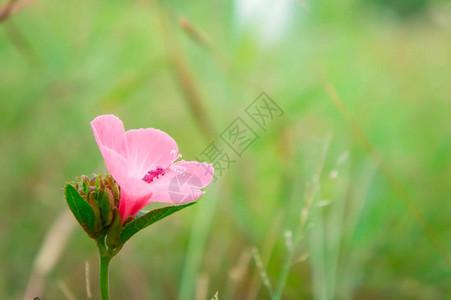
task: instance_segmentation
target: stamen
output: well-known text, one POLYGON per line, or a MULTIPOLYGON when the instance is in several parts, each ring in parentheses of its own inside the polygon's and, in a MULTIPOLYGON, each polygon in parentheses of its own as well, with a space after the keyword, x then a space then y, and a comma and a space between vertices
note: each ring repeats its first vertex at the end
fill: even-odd
POLYGON ((171 163, 173 163, 178 159, 182 157, 182 155, 177 153, 177 152, 174 148, 170 153, 172 157, 172 159, 171 163))
POLYGON ((186 171, 186 167, 184 166, 179 165, 186 162, 183 160, 182 160, 177 162, 173 164, 172 163, 171 170, 172 170, 180 174, 184 173, 186 171))
POLYGON ((151 170, 147 172, 142 179, 143 180, 148 183, 152 183, 155 178, 158 179, 161 174, 162 177, 165 173, 165 170, 160 166, 159 166, 155 169, 157 170, 151 170))

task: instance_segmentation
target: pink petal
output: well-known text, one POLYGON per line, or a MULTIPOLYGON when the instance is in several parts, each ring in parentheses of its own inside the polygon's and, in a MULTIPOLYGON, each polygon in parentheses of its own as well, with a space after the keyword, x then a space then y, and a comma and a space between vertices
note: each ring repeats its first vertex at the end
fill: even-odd
POLYGON ((127 155, 127 148, 124 129, 123 126, 122 121, 113 115, 103 115, 95 118, 91 123, 92 129, 97 143, 103 157, 108 170, 116 181, 121 185, 126 182, 128 174, 127 155))
POLYGON ((121 197, 119 203, 119 209, 122 220, 125 220, 128 216, 135 215, 141 210, 148 204, 152 202, 152 190, 149 184, 140 178, 138 179, 134 177, 127 177, 126 181, 120 185, 121 191, 121 197))
POLYGON ((91 122, 91 126, 97 143, 103 155, 103 148, 106 147, 112 150, 125 157, 127 157, 127 147, 126 142, 125 133, 122 121, 114 115, 102 115, 97 117, 91 122))
POLYGON ((129 130, 125 133, 128 147, 128 161, 130 170, 134 177, 141 179, 148 171, 156 169, 156 167, 160 166, 164 168, 168 167, 176 157, 178 150, 176 142, 166 133, 157 129, 149 128, 145 129, 129 130))
POLYGON ((201 163, 195 161, 187 162, 178 162, 171 170, 168 170, 165 175, 159 178, 150 184, 152 192, 152 197, 148 202, 177 203, 184 203, 193 201, 205 193, 201 189, 207 186, 211 181, 214 171, 214 170, 211 164, 201 163), (178 172, 173 169, 182 169, 182 168, 186 169, 182 172, 178 172))
MULTIPOLYGON (((131 192, 133 193, 129 193, 127 188, 121 188, 121 196, 119 204, 119 210, 121 218, 124 221, 127 217, 136 215, 140 211, 149 203, 152 196, 152 193, 144 193, 138 194, 134 191, 132 186, 131 192)), ((145 181, 144 184, 148 184, 145 181)))
POLYGON ((128 169, 128 164, 126 159, 122 156, 108 148, 104 146, 102 150, 102 155, 104 159, 107 168, 109 172, 122 189, 128 185, 130 185, 130 181, 128 169))

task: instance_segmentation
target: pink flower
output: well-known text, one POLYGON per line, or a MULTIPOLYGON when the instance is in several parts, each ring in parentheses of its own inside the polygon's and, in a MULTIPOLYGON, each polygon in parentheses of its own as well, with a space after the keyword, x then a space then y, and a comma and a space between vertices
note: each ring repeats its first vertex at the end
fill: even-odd
POLYGON ((195 161, 175 161, 181 157, 176 142, 166 133, 157 129, 150 128, 129 130, 125 132, 122 121, 114 115, 102 115, 95 118, 91 123, 94 135, 107 168, 120 187, 121 191, 119 209, 122 220, 135 215, 148 204, 153 202, 172 203, 190 202, 200 197, 204 193, 201 189, 207 186, 211 181, 214 171, 212 165, 195 161))

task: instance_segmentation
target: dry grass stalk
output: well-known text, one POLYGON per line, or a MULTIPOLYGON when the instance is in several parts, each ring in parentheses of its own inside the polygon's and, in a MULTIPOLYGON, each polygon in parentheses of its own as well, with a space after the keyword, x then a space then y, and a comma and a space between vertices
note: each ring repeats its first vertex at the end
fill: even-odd
POLYGON ((59 280, 57 283, 58 287, 60 288, 67 300, 76 300, 75 296, 73 294, 68 287, 63 281, 59 280))
POLYGON ((86 261, 85 264, 85 281, 86 289, 87 299, 91 299, 92 297, 91 289, 90 286, 90 275, 89 277, 90 270, 90 266, 88 261, 86 261))
POLYGON ((208 275, 204 273, 200 273, 197 277, 196 281, 196 285, 195 300, 202 300, 207 299, 209 284, 210 279, 209 279, 208 275))
POLYGON ((267 273, 264 266, 260 255, 257 248, 253 247, 251 250, 255 263, 256 266, 259 271, 262 283, 266 288, 271 296, 272 297, 274 293, 273 290, 272 286, 267 273))
POLYGON ((28 0, 17 2, 17 0, 10 0, 0 8, 0 23, 4 21, 14 14, 18 13, 18 12, 27 7, 37 1, 35 0, 28 0))
POLYGON ((225 299, 235 299, 235 293, 237 289, 239 284, 243 281, 248 270, 248 266, 251 258, 251 255, 248 249, 244 249, 241 253, 235 266, 229 272, 229 282, 227 285, 225 299))
POLYGON ((47 275, 52 271, 59 259, 76 224, 73 217, 68 209, 64 208, 62 212, 58 216, 48 231, 35 258, 31 272, 30 278, 25 291, 23 299, 28 300, 40 295, 44 288, 47 275))
POLYGON ((201 91, 196 81, 193 73, 188 66, 180 50, 181 48, 180 44, 178 43, 174 34, 170 28, 168 17, 165 9, 156 3, 159 13, 160 21, 166 47, 170 62, 176 79, 187 103, 196 121, 201 129, 203 134, 208 140, 212 140, 216 136, 215 133, 214 124, 210 118, 204 103, 201 91))

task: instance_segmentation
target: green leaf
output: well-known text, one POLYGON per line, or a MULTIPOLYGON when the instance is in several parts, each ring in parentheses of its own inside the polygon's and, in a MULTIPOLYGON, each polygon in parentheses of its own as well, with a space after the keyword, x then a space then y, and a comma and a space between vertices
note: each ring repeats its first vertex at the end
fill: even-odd
POLYGON ((137 213, 135 217, 135 219, 136 219, 148 213, 150 211, 141 211, 137 213))
POLYGON ((71 184, 67 184, 65 190, 65 197, 68 205, 73 214, 79 223, 85 230, 89 234, 95 233, 94 232, 95 214, 90 204, 81 197, 78 192, 71 184))
POLYGON ((120 240, 122 244, 124 243, 139 231, 152 224, 174 213, 183 209, 196 203, 197 202, 192 202, 187 204, 174 206, 169 206, 153 210, 141 216, 136 218, 125 226, 122 230, 120 236, 120 240))

